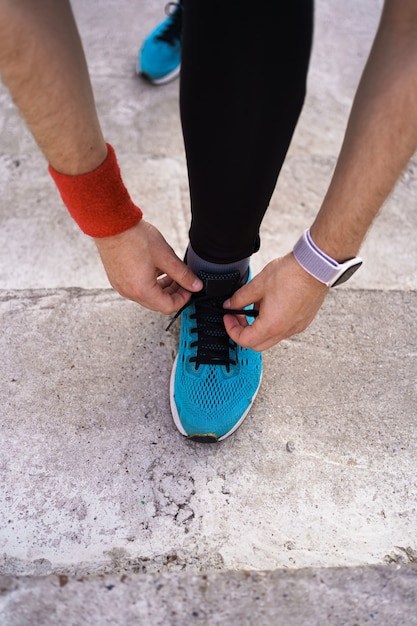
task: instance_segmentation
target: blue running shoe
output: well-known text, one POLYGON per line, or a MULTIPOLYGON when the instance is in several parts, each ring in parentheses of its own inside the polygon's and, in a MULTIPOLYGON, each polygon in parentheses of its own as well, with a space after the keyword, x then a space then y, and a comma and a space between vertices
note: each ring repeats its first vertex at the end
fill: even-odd
MULTIPOLYGON (((203 443, 210 443, 223 440, 238 428, 248 413, 259 388, 262 372, 262 354, 249 349, 244 349, 231 340, 225 330, 223 319, 225 311, 222 307, 223 302, 249 279, 249 269, 243 281, 238 271, 227 274, 211 274, 200 271, 199 276, 203 281, 204 287, 203 291, 193 295, 190 301, 177 315, 181 314, 181 325, 179 351, 172 369, 170 389, 171 408, 175 424, 182 434, 192 440, 203 443)), ((249 317, 256 317, 257 313, 252 307, 241 311, 227 311, 237 314, 243 314, 249 317)))
POLYGON ((151 32, 145 40, 138 56, 137 73, 141 75, 154 84, 158 85, 166 83, 175 78, 180 73, 181 53, 181 41, 182 19, 183 6, 181 1, 169 3, 166 7, 166 11, 169 16, 151 32))

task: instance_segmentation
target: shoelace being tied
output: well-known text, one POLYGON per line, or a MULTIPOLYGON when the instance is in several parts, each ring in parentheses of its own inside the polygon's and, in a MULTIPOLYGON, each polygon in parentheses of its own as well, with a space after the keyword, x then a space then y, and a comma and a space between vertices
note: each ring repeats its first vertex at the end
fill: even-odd
POLYGON ((190 299, 175 315, 166 330, 169 330, 175 321, 183 311, 191 305, 195 305, 195 312, 189 318, 196 321, 190 332, 196 335, 196 339, 191 343, 191 347, 196 349, 196 355, 190 358, 190 361, 196 363, 196 368, 203 364, 214 365, 223 365, 229 370, 231 365, 237 365, 237 344, 230 338, 225 329, 223 319, 224 314, 244 315, 255 318, 259 312, 254 309, 224 309, 222 305, 226 297, 216 298, 210 295, 202 294, 193 294, 190 299))
POLYGON ((176 41, 181 39, 182 23, 182 14, 183 8, 181 3, 170 2, 166 5, 165 10, 166 13, 170 18, 169 22, 166 27, 163 31, 158 37, 159 40, 167 43, 171 45, 174 45, 176 41))

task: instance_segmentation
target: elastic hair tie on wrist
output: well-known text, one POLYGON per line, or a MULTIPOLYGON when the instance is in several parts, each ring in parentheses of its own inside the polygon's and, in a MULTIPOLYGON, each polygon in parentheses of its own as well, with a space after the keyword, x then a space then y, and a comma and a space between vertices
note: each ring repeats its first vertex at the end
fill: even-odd
POLYGON ((84 233, 94 238, 103 238, 118 234, 129 229, 138 223, 142 217, 142 210, 134 204, 122 180, 115 152, 111 145, 107 143, 108 153, 104 162, 93 171, 79 175, 68 175, 58 172, 49 164, 48 170, 56 185, 63 201, 70 214, 84 233))

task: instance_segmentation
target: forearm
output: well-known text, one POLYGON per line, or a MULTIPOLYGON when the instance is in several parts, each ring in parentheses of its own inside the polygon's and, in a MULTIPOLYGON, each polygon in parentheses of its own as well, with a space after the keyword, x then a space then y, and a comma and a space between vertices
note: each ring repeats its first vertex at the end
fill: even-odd
POLYGON ((149 308, 169 314, 183 307, 189 299, 191 291, 200 291, 202 283, 177 256, 159 232, 149 224, 140 220, 141 212, 133 203, 123 184, 113 150, 108 151, 101 132, 83 50, 68 0, 0 0, 0 70, 4 80, 36 140, 52 167, 51 173, 71 214, 83 230, 94 237, 111 284, 123 295, 149 308), (161 280, 157 279, 160 274, 167 275, 161 280))
POLYGON ((417 3, 413 0, 387 0, 373 47, 358 88, 347 127, 344 141, 328 191, 311 230, 313 240, 325 252, 340 261, 356 255, 371 223, 417 147, 417 3))
POLYGON ((87 67, 82 47, 69 2, 64 0, 0 0, 0 70, 2 77, 14 100, 46 158, 58 171, 68 174, 79 174, 93 170, 105 159, 107 151, 98 120, 87 67))

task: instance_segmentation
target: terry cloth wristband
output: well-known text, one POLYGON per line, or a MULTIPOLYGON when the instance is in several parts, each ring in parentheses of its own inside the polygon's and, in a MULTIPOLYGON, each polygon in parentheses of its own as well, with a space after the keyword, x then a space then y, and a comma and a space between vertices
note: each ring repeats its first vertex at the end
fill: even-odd
POLYGON ((127 230, 137 224, 142 219, 142 211, 133 202, 122 180, 114 149, 111 145, 107 144, 108 152, 106 159, 99 167, 92 171, 81 175, 68 175, 58 172, 50 164, 48 169, 70 214, 85 234, 95 238, 101 238, 115 235, 127 230))

